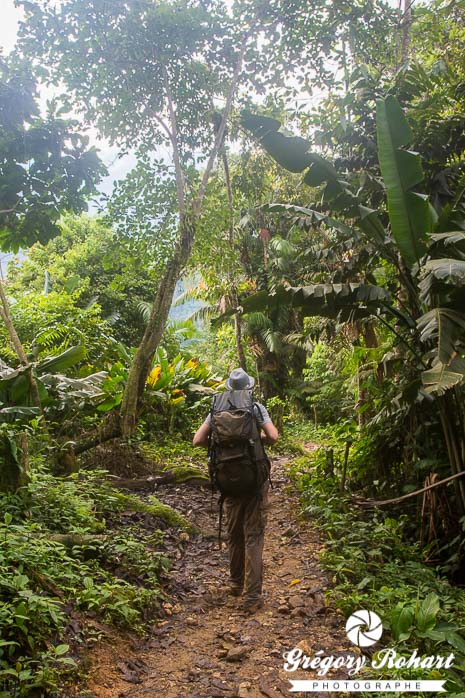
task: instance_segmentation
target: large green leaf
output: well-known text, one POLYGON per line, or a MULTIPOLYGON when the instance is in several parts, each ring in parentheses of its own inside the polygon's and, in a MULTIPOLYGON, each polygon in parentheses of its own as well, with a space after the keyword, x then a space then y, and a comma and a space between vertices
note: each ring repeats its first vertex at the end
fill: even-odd
POLYGON ((423 272, 425 275, 429 274, 436 279, 445 283, 457 286, 465 286, 465 261, 448 258, 441 258, 439 259, 431 259, 427 261, 423 267, 423 272))
POLYGON ((387 242, 386 236, 386 232, 382 223, 379 217, 378 212, 374 210, 358 204, 358 212, 359 216, 358 221, 359 226, 368 238, 385 246, 387 242))
POLYGON ((69 349, 57 356, 50 357, 37 363, 35 369, 38 375, 66 370, 66 369, 76 365, 86 357, 86 348, 82 345, 78 345, 69 348, 69 349))
POLYGON ((242 312, 246 314, 255 312, 270 311, 284 305, 299 307, 307 316, 319 316, 337 318, 342 321, 358 319, 371 315, 381 306, 385 306, 389 303, 390 295, 386 289, 373 285, 358 283, 341 283, 337 284, 319 284, 297 287, 278 287, 272 295, 264 290, 241 301, 242 312))
POLYGON ((426 393, 441 395, 453 387, 462 383, 465 377, 465 360, 459 357, 455 357, 447 366, 440 361, 432 368, 422 373, 422 380, 426 393))
POLYGON ((0 391, 10 388, 12 384, 18 377, 22 375, 29 370, 27 366, 20 366, 19 368, 15 369, 10 368, 8 365, 1 361, 0 362, 0 391))
POLYGON ((412 633, 413 627, 414 611, 412 607, 399 605, 398 604, 392 613, 391 618, 391 632, 395 641, 404 641, 408 639, 412 633))
POLYGON ((434 233, 429 236, 431 240, 430 247, 442 245, 445 247, 454 246, 459 244, 462 245, 465 243, 465 231, 448 231, 450 232, 434 233))
POLYGON ((281 125, 279 121, 271 118, 247 113, 243 113, 241 120, 243 127, 250 131, 259 141, 270 155, 283 167, 291 172, 298 173, 306 169, 312 162, 311 156, 307 152, 310 147, 310 143, 301 137, 283 135, 279 130, 281 125))
POLYGON ((446 641, 452 646, 458 650, 463 654, 465 654, 465 641, 463 637, 456 632, 449 631, 445 633, 446 637, 446 641))
POLYGON ((61 374, 46 374, 42 376, 42 381, 47 388, 54 391, 61 396, 68 396, 74 399, 95 399, 103 396, 104 394, 102 387, 103 382, 107 379, 108 375, 107 371, 101 371, 81 378, 70 378, 61 374))
POLYGON ((417 324, 420 331, 420 339, 424 344, 432 340, 437 343, 437 354, 440 361, 443 365, 448 365, 450 361, 465 344, 465 314, 446 308, 434 308, 419 318, 417 324))
MULTIPOLYGON (((326 184, 323 193, 323 199, 334 211, 343 211, 347 215, 354 219, 368 238, 380 244, 384 245, 386 241, 385 231, 376 211, 367 208, 362 205, 356 195, 352 192, 348 183, 339 177, 333 165, 319 154, 308 152, 311 143, 302 138, 279 132, 280 125, 279 121, 265 117, 247 113, 242 115, 241 124, 254 135, 269 154, 282 166, 292 172, 302 172, 307 169, 303 180, 308 186, 315 187, 326 184)), ((327 218, 326 222, 336 228, 334 219, 327 218)), ((315 217, 317 212, 312 211, 311 215, 315 217)))
POLYGON ((418 630, 422 633, 428 632, 430 630, 436 625, 436 619, 440 609, 440 605, 438 596, 432 592, 427 595, 427 596, 422 602, 419 607, 416 616, 416 623, 418 630))
POLYGON ((396 98, 390 95, 386 98, 377 102, 377 132, 379 161, 387 193, 389 218, 393 237, 406 264, 411 267, 415 263, 425 254, 427 234, 431 226, 428 200, 425 196, 411 190, 424 180, 420 157, 417 153, 401 149, 413 140, 412 131, 396 98))

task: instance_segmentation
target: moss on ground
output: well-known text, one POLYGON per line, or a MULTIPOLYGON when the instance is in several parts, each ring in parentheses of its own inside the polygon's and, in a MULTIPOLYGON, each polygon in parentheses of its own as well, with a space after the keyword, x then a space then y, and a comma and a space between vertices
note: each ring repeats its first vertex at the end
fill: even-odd
POLYGON ((208 483, 209 478, 207 472, 198 467, 191 465, 182 465, 176 466, 170 466, 164 469, 173 473, 174 478, 174 482, 178 483, 182 483, 192 478, 196 478, 204 480, 208 483))
POLYGON ((126 509, 138 513, 148 514, 165 521, 168 525, 181 528, 186 531, 193 532, 196 528, 185 517, 168 505, 162 503, 154 496, 149 497, 150 502, 147 502, 134 495, 123 494, 118 492, 113 495, 116 499, 122 509, 126 509))

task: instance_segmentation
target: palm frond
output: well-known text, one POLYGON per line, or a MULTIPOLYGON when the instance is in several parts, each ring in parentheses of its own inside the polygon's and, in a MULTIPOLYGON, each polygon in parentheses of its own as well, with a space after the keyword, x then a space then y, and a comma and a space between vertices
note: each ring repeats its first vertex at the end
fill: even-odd
POLYGON ((263 313, 261 312, 251 312, 244 318, 247 331, 251 334, 258 332, 262 330, 271 329, 273 326, 272 320, 263 313))
POLYGON ((195 310, 189 315, 187 319, 193 322, 197 322, 208 323, 212 318, 218 314, 219 310, 218 304, 212 305, 206 304, 195 310))
POLYGON ((31 342, 31 347, 37 347, 41 350, 44 349, 50 352, 58 346, 63 347, 69 346, 69 327, 61 323, 56 323, 38 332, 31 342))
POLYGON ((173 307, 178 307, 183 305, 186 301, 193 300, 199 300, 199 288, 194 286, 192 287, 188 287, 173 300, 173 307))
POLYGON ((113 312, 103 318, 103 320, 109 324, 111 326, 115 325, 121 318, 121 315, 119 311, 115 310, 113 312))
POLYGON ((260 333, 266 345, 268 350, 273 353, 278 353, 282 346, 281 335, 273 330, 272 328, 266 328, 268 329, 263 329, 260 333))
POLYGON ((283 338, 283 343, 303 349, 309 352, 313 351, 314 347, 314 343, 308 334, 296 332, 287 334, 283 338))
POLYGON ((152 306, 152 303, 145 301, 139 300, 136 306, 137 310, 137 311, 144 322, 147 322, 149 318, 152 306))

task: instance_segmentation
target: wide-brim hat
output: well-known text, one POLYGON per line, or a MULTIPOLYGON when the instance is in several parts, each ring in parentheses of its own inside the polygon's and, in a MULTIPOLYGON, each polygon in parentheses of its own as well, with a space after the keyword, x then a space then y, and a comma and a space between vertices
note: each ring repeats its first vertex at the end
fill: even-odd
POLYGON ((228 390, 240 390, 251 389, 255 386, 255 381, 253 377, 249 376, 242 368, 238 368, 233 370, 230 374, 229 378, 226 380, 225 385, 228 390))

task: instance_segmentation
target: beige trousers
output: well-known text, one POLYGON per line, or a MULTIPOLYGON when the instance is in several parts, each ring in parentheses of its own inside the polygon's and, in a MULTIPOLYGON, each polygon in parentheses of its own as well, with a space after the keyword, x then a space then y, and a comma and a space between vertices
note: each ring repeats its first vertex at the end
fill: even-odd
POLYGON ((230 577, 231 586, 237 589, 244 589, 245 602, 252 603, 260 599, 262 593, 263 571, 263 553, 265 529, 267 518, 269 482, 266 482, 262 489, 261 496, 243 499, 227 497, 225 501, 225 505, 229 543, 230 577))

